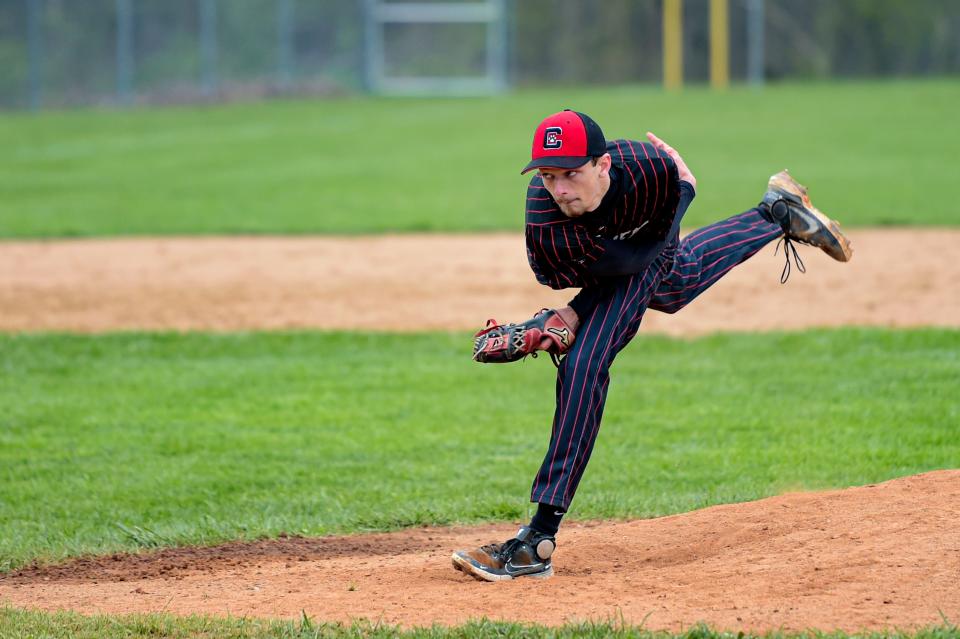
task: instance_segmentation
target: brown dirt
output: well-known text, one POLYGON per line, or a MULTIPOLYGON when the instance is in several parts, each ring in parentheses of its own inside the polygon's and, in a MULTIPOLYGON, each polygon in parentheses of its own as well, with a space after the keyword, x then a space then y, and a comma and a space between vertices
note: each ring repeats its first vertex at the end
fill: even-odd
POLYGON ((768 630, 912 628, 960 619, 960 530, 955 523, 960 507, 960 470, 942 470, 870 486, 820 493, 794 493, 749 503, 718 506, 676 516, 626 522, 572 523, 564 527, 555 560, 556 576, 546 581, 526 580, 496 584, 476 582, 451 568, 450 550, 508 538, 515 530, 510 525, 473 528, 414 529, 397 533, 315 539, 291 538, 206 548, 172 549, 150 554, 87 558, 52 567, 32 567, 0 577, 0 599, 15 606, 96 613, 167 611, 171 613, 295 617, 305 611, 311 618, 347 622, 359 618, 409 626, 456 624, 479 617, 555 625, 574 620, 620 620, 654 629, 679 630, 701 620, 718 629, 764 632, 768 630))
MULTIPOLYGON (((346 238, 216 238, 112 239, 0 243, 0 331, 71 331, 96 332, 123 329, 237 330, 299 328, 417 330, 479 328, 489 316, 508 321, 526 318, 541 307, 559 305, 571 298, 570 292, 554 292, 536 283, 526 263, 522 237, 517 233, 485 235, 417 235, 346 238)), ((778 283, 783 256, 774 256, 772 245, 729 274, 688 309, 673 316, 652 312, 644 320, 644 332, 690 335, 722 330, 766 330, 855 324, 881 326, 960 325, 960 230, 860 230, 851 232, 856 254, 849 264, 837 264, 815 249, 801 247, 809 273, 795 273, 785 287, 778 283)))
MULTIPOLYGON (((407 530, 400 533, 314 539, 294 537, 205 548, 170 549, 150 554, 84 558, 53 566, 36 566, 0 576, 0 605, 113 613, 150 611, 296 617, 304 610, 314 619, 341 621, 364 618, 409 626, 458 623, 478 617, 556 624, 574 620, 618 620, 674 631, 700 621, 729 630, 906 628, 960 619, 960 528, 960 470, 947 470, 836 492, 786 495, 752 503, 727 505, 655 520, 567 524, 561 535, 554 579, 491 585, 475 582, 449 567, 450 550, 508 538, 515 526, 407 530)), ((480 236, 386 236, 371 238, 243 238, 131 239, 0 243, 0 331, 105 331, 125 329, 218 330, 312 328, 412 330, 477 328, 489 316, 511 321, 570 298, 534 284, 515 233, 480 236)), ((674 316, 648 313, 643 331, 687 336, 720 330, 761 330, 848 325, 960 327, 960 231, 935 230, 859 230, 852 233, 856 254, 851 264, 836 264, 810 248, 803 251, 809 272, 779 286, 781 259, 770 246, 706 293, 692 308, 674 316)))

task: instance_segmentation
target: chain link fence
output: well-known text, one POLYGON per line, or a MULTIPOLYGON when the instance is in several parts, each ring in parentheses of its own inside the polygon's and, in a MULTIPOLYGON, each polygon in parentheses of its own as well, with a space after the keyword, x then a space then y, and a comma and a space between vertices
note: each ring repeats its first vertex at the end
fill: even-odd
MULTIPOLYGON (((0 0, 0 108, 33 108, 83 105, 188 102, 293 94, 325 95, 370 90, 371 40, 378 40, 383 73, 411 76, 478 76, 490 59, 485 29, 502 28, 504 76, 507 86, 661 83, 663 0, 502 0, 502 24, 430 22, 371 26, 370 11, 375 3, 395 4, 397 0, 0 0)), ((747 79, 750 12, 762 7, 762 68, 765 81, 846 77, 945 75, 960 73, 960 1, 942 0, 729 0, 730 74, 734 82, 747 79)), ((709 68, 708 0, 684 0, 684 76, 687 83, 706 82, 709 68)), ((438 11, 454 2, 435 3, 438 11)))

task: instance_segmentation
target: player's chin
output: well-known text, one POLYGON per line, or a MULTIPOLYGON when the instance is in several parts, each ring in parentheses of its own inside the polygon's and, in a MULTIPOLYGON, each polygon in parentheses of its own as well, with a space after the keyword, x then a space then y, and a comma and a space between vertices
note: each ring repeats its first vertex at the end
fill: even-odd
POLYGON ((581 216, 584 212, 582 208, 578 207, 572 207, 568 205, 560 205, 560 210, 565 215, 570 218, 575 218, 581 216))

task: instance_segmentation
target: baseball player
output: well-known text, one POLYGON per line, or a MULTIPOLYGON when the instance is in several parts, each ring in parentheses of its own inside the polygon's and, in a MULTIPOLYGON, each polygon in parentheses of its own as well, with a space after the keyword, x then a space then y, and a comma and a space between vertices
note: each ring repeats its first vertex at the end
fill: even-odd
POLYGON ((528 260, 539 283, 558 289, 574 287, 582 288, 565 308, 544 310, 522 324, 497 325, 493 320, 475 337, 474 360, 485 362, 513 361, 546 350, 557 364, 556 407, 548 450, 533 483, 530 501, 538 505, 531 522, 508 541, 453 553, 453 567, 483 581, 503 581, 523 576, 544 578, 553 575, 552 561, 559 525, 571 502, 590 457, 599 429, 613 360, 637 332, 647 308, 675 314, 725 274, 773 240, 781 239, 787 257, 780 282, 789 278, 791 252, 798 269, 805 270, 792 242, 809 243, 841 262, 849 261, 853 248, 836 223, 812 206, 806 190, 785 171, 772 176, 759 205, 679 239, 679 225, 696 192, 696 180, 679 153, 650 132, 647 142, 618 139, 607 142, 600 127, 585 114, 565 109, 544 119, 533 134, 532 157, 522 172, 536 171, 527 189, 525 234, 528 260))

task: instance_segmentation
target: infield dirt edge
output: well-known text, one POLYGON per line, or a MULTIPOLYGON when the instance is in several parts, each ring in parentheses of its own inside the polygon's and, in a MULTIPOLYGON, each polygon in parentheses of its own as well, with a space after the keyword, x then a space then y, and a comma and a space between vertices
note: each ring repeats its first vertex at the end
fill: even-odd
POLYGON ((505 539, 516 531, 513 524, 447 528, 418 528, 396 532, 311 539, 294 537, 200 548, 170 549, 153 553, 84 558, 58 565, 26 568, 0 577, 0 600, 17 607, 112 614, 142 612, 296 618, 305 613, 314 620, 346 622, 367 619, 406 627, 455 626, 480 618, 556 626, 579 621, 642 623, 646 629, 678 631, 704 621, 711 629, 752 632, 817 629, 846 631, 921 628, 960 618, 960 591, 954 586, 960 567, 960 534, 953 523, 960 506, 960 470, 939 470, 865 486, 822 492, 787 494, 752 502, 722 505, 656 519, 615 522, 569 522, 560 534, 555 578, 494 584, 479 583, 451 569, 449 557, 451 550, 505 539))

